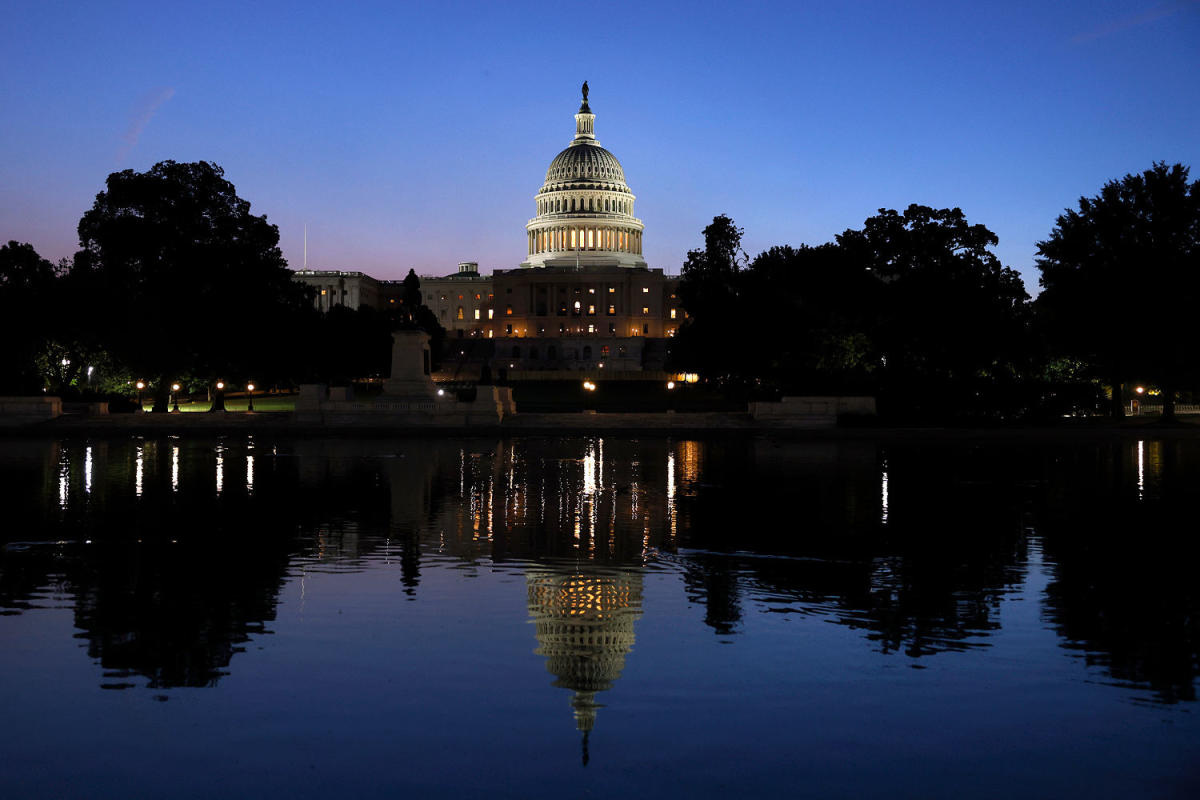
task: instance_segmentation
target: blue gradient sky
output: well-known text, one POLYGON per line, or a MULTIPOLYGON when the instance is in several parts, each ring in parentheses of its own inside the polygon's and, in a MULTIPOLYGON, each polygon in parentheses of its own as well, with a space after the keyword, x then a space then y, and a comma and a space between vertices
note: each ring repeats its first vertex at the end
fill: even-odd
POLYGON ((876 2, 623 4, 405 3, 61 3, 8 1, 0 70, 5 116, 0 132, 0 237, 31 242, 54 260, 76 249, 76 225, 110 172, 166 160, 214 160, 254 208, 278 225, 290 265, 301 267, 303 226, 309 225, 309 267, 361 269, 381 277, 450 272, 459 260, 479 260, 482 270, 515 266, 525 255, 525 225, 549 160, 571 139, 580 82, 589 79, 599 141, 621 159, 645 226, 649 264, 675 273, 713 215, 726 212, 745 228, 750 254, 775 244, 819 244, 884 207, 956 206, 1000 235, 999 256, 1036 291, 1035 242, 1047 235, 1060 211, 1112 179, 1162 160, 1191 164, 1200 178, 1200 2, 912 3, 876 2))

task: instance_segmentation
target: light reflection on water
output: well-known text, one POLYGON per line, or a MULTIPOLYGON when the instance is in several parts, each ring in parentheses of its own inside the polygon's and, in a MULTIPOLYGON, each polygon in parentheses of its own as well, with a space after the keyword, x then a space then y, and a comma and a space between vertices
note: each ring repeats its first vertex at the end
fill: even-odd
MULTIPOLYGON (((856 692, 872 696, 878 715, 915 714, 916 736, 932 746, 957 699, 987 687, 973 725, 995 725, 1036 696, 1029 724, 1059 725, 1053 709, 1101 708, 1119 730, 1137 703, 1186 710, 1195 700, 1197 595, 1186 565, 1195 547, 1169 537, 1197 507, 1200 448, 1185 441, 1040 448, 888 447, 886 456, 874 443, 706 442, 604 438, 370 442, 327 440, 262 442, 230 437, 214 441, 53 442, 0 449, 0 464, 19 536, 6 535, 0 557, 0 612, 11 615, 68 613, 95 669, 72 689, 81 698, 91 686, 169 693, 185 688, 222 687, 245 667, 249 681, 272 681, 275 648, 322 680, 322 660, 336 655, 352 673, 369 674, 410 636, 422 645, 404 657, 425 666, 421 681, 429 702, 454 705, 456 668, 440 664, 469 640, 487 653, 487 674, 511 687, 531 709, 546 697, 519 654, 536 654, 568 704, 583 763, 615 763, 624 751, 603 732, 622 730, 639 707, 672 711, 677 758, 691 736, 719 743, 721 730, 698 734, 707 703, 722 703, 724 688, 706 684, 708 672, 736 681, 744 707, 721 707, 734 719, 770 718, 772 704, 811 703, 814 685, 843 710, 859 707, 856 692), (916 712, 884 688, 898 665, 941 676, 899 681, 934 710, 916 712), (651 676, 663 670, 691 676, 682 685, 660 686, 651 676), (535 632, 498 635, 524 616, 535 632), (743 669, 732 677, 728 652, 743 669)), ((850 711, 845 722, 825 720, 828 733, 857 741, 850 711)), ((808 729, 780 723, 780 733, 820 750, 808 729)), ((795 713, 820 718, 821 709, 796 707, 795 713)))

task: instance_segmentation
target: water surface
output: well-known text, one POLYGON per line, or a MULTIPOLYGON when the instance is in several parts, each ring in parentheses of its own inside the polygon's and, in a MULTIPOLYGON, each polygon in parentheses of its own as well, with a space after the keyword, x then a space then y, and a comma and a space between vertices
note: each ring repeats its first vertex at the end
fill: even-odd
POLYGON ((1151 441, 1082 445, 907 445, 593 437, 383 441, 223 439, 0 441, 0 492, 6 520, 0 532, 0 797, 424 796, 951 797, 1200 797, 1200 740, 1195 691, 1200 645, 1196 512, 1200 498, 1200 443, 1151 441))

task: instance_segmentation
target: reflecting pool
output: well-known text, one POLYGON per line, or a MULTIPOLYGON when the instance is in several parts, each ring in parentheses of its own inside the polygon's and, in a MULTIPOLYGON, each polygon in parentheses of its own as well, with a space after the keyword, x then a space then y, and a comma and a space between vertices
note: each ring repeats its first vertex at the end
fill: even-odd
POLYGON ((0 797, 620 797, 1200 797, 1200 731, 1195 694, 1200 657, 1199 441, 949 444, 594 437, 412 440, 269 439, 247 437, 0 441, 0 710, 0 797))

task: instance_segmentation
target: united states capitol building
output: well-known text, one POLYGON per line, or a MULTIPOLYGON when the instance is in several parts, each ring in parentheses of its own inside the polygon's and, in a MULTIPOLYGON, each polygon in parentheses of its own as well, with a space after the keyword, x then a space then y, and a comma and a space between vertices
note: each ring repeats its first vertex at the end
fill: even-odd
MULTIPOLYGON (((449 333, 450 344, 460 340, 458 353, 484 353, 495 365, 518 371, 576 370, 643 371, 662 370, 666 356, 666 340, 675 335, 685 315, 677 298, 678 279, 649 268, 642 254, 644 224, 635 215, 635 199, 618 159, 597 140, 585 82, 582 102, 575 116, 575 137, 553 158, 535 198, 535 216, 525 224, 526 254, 519 266, 481 276, 477 262, 462 262, 451 275, 420 276, 423 299, 449 333)), ((337 306, 393 308, 403 300, 402 282, 379 280, 361 272, 305 269, 295 272, 295 279, 314 287, 316 307, 325 311, 337 306)))

